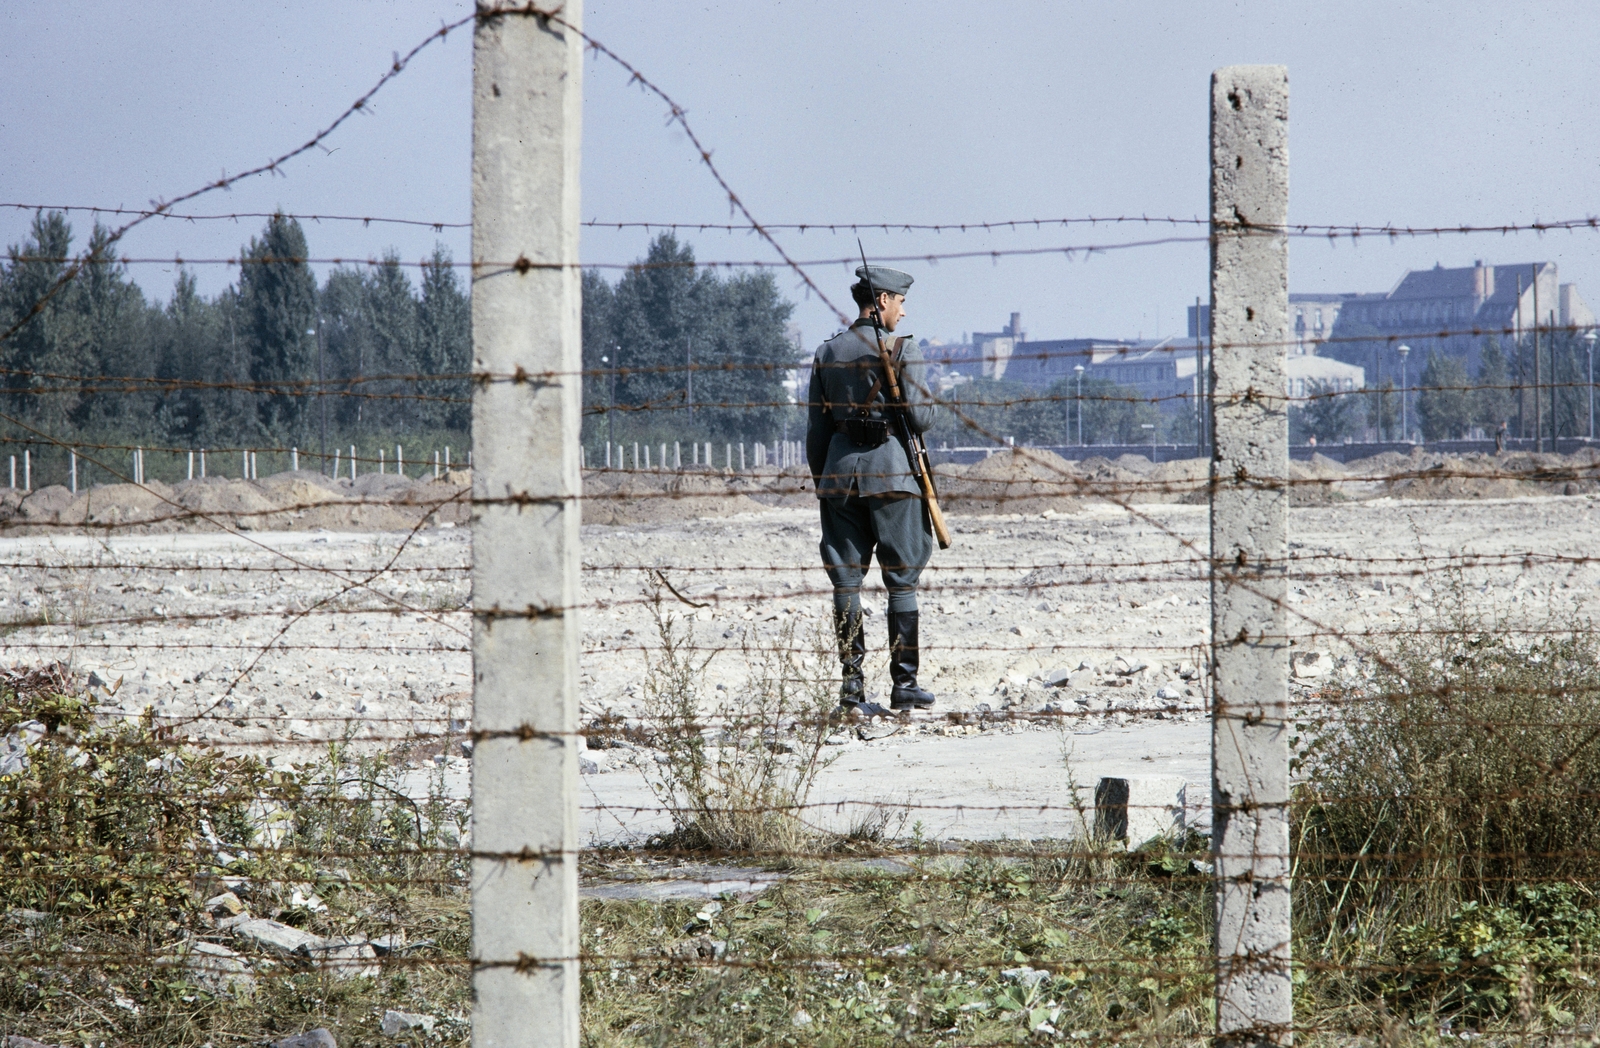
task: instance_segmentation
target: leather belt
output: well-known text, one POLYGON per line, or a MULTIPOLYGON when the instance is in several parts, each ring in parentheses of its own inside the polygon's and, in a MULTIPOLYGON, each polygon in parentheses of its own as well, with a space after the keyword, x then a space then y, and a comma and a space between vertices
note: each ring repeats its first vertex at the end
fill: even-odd
POLYGON ((856 447, 873 448, 880 446, 889 440, 889 423, 883 418, 855 418, 833 419, 833 432, 845 435, 856 447))

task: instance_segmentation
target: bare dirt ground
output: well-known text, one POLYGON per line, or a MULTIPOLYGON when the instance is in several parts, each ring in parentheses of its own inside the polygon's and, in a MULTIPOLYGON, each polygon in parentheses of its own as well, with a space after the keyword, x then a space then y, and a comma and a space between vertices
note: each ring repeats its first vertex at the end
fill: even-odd
MULTIPOLYGON (((469 527, 412 514, 391 531, 114 531, 54 527, 0 540, 0 661, 66 660, 92 678, 106 716, 156 715, 184 739, 304 761, 338 738, 376 749, 413 743, 417 759, 448 755, 452 790, 465 789, 460 738, 470 721, 469 527)), ((1119 506, 1085 493, 1031 492, 1024 512, 971 515, 997 506, 993 488, 956 490, 955 548, 936 554, 923 586, 924 683, 940 697, 936 710, 890 738, 867 742, 840 731, 814 801, 867 797, 939 805, 928 829, 966 836, 1043 835, 1072 803, 1062 748, 1071 747, 1074 778, 1090 790, 1098 774, 1205 776, 1207 740, 1204 658, 1210 605, 1200 554, 1206 549, 1207 506, 1193 503, 1204 473, 1177 462, 1159 470, 1173 484, 1164 501, 1119 506), (1006 713, 1058 712, 1059 726, 1007 723, 1006 713), (962 806, 1011 812, 980 819, 962 806), (1058 812, 1023 817, 1029 805, 1058 812)), ((1600 507, 1594 494, 1549 495, 1550 485, 1588 484, 1568 477, 1522 480, 1540 495, 1396 498, 1395 482, 1340 468, 1338 486, 1292 510, 1291 622, 1302 698, 1330 675, 1357 673, 1369 645, 1457 603, 1515 624, 1539 625, 1585 615, 1600 579, 1591 555, 1600 507)), ((585 722, 640 723, 646 658, 659 646, 653 599, 712 657, 703 677, 706 694, 736 710, 749 665, 743 652, 791 636, 825 649, 830 597, 818 563, 815 503, 776 475, 748 483, 737 505, 699 479, 684 493, 706 504, 651 497, 584 529, 582 711, 585 722)), ((585 824, 591 839, 619 839, 663 828, 629 747, 588 752, 585 824)), ((870 689, 887 691, 881 589, 867 593, 870 689)), ((1081 477, 1114 470, 1149 479, 1157 468, 1090 462, 1073 469, 1081 477)))

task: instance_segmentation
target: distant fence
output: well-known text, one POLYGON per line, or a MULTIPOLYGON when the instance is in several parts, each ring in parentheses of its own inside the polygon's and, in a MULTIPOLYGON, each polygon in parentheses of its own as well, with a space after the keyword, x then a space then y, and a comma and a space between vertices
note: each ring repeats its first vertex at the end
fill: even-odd
MULTIPOLYGON (((1406 455, 1416 452, 1450 455, 1492 454, 1497 450, 1494 440, 1447 440, 1416 443, 1408 442, 1362 442, 1290 445, 1292 459, 1308 460, 1319 454, 1343 464, 1389 452, 1406 455)), ((1123 455, 1138 455, 1157 463, 1211 456, 1212 447, 1189 444, 1109 444, 1036 446, 1035 450, 1049 452, 1071 462, 1097 457, 1114 460, 1123 455)), ((935 464, 974 464, 999 451, 1010 450, 1004 445, 929 449, 935 464)), ((1600 448, 1600 441, 1583 438, 1564 438, 1557 440, 1557 453, 1570 455, 1587 448, 1600 448)), ((1532 453, 1538 450, 1532 438, 1506 439, 1502 450, 1510 452, 1532 453)))

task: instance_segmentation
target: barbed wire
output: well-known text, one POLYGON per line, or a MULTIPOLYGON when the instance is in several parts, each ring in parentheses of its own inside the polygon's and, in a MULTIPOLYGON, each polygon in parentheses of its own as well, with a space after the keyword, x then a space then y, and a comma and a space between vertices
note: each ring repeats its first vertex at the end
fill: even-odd
MULTIPOLYGON (((1109 225, 1160 225, 1211 228, 1211 218, 1135 215, 1083 216, 932 223, 890 221, 841 223, 837 222, 765 223, 760 227, 774 231, 860 234, 867 232, 941 233, 1042 231, 1051 228, 1109 225)), ((1383 223, 1294 223, 1283 225, 1255 223, 1239 226, 1279 235, 1329 237, 1376 237, 1391 238, 1453 235, 1539 233, 1600 229, 1600 218, 1589 216, 1577 219, 1491 224, 1460 223, 1436 226, 1414 226, 1383 223)), ((420 226, 433 229, 470 229, 471 222, 284 211, 199 214, 179 213, 164 209, 136 209, 77 204, 0 203, 0 208, 30 211, 50 211, 139 216, 190 222, 280 218, 311 222, 333 221, 420 226)), ((712 232, 756 232, 754 224, 683 221, 621 221, 590 219, 581 221, 582 227, 595 228, 712 232)))

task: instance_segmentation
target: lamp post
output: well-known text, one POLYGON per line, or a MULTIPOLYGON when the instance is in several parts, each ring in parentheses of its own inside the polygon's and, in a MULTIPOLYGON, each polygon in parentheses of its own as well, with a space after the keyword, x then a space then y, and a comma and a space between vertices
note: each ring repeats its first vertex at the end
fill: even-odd
MULTIPOLYGON (((614 445, 614 420, 616 367, 608 367, 609 374, 608 389, 608 408, 607 412, 608 456, 610 453, 609 447, 614 445)), ((601 360, 602 364, 611 365, 611 357, 602 355, 601 360)), ((616 347, 616 349, 620 358, 620 346, 616 347)))
POLYGON ((1080 363, 1074 369, 1076 377, 1077 423, 1077 446, 1083 446, 1083 431, 1081 383, 1085 367, 1080 363))
POLYGON ((325 472, 327 467, 326 450, 327 422, 324 357, 323 343, 320 333, 320 312, 315 327, 307 330, 306 334, 313 336, 316 340, 318 359, 318 387, 317 396, 320 418, 320 457, 322 461, 322 468, 325 472))
POLYGON ((1409 432, 1407 416, 1407 389, 1408 385, 1406 364, 1410 349, 1409 345, 1402 344, 1396 349, 1401 358, 1402 370, 1401 403, 1402 422, 1400 435, 1402 441, 1409 441, 1409 432))
POLYGON ((1584 337, 1586 343, 1588 356, 1588 436, 1591 441, 1595 438, 1594 413, 1594 351, 1598 333, 1592 328, 1584 337))

